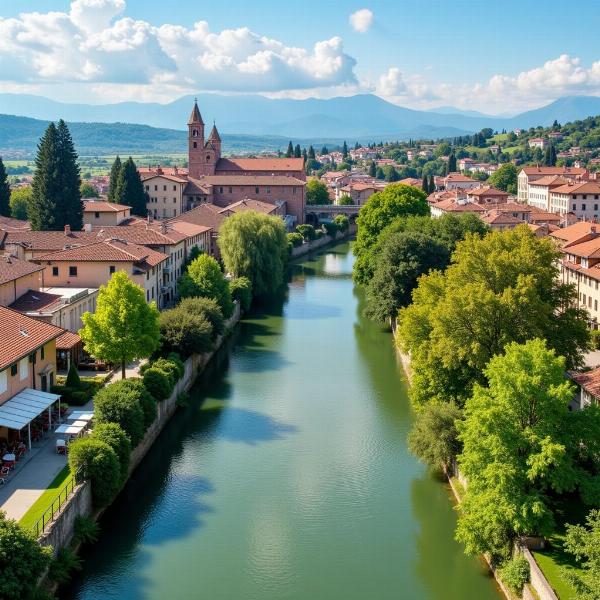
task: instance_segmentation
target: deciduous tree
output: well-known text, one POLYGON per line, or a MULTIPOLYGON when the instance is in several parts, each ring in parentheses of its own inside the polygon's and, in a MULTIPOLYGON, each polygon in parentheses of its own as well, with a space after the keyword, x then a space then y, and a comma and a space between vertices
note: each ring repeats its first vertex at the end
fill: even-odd
MULTIPOLYGON (((190 263, 187 271, 187 275, 194 284, 192 296, 200 296, 215 300, 221 309, 223 315, 227 318, 233 313, 233 306, 229 284, 222 271, 217 261, 213 257, 203 254, 190 263)), ((184 295, 180 286, 180 295, 184 295)))
POLYGON ((327 187, 323 182, 317 179, 310 179, 306 185, 306 205, 326 205, 331 204, 331 199, 330 199, 327 187))

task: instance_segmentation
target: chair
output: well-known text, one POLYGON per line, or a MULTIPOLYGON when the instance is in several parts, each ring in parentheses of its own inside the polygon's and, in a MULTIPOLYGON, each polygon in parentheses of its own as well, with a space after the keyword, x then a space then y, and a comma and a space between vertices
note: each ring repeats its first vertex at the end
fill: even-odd
POLYGON ((57 454, 62 454, 66 455, 67 450, 66 443, 64 439, 57 439, 56 442, 56 450, 57 454))

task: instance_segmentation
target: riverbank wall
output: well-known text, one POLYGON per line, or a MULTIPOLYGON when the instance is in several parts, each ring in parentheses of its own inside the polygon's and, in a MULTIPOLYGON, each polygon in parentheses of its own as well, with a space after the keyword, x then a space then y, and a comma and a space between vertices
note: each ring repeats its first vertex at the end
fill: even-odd
POLYGON ((295 259, 322 248, 330 244, 348 239, 349 238, 356 234, 357 226, 355 223, 351 223, 348 230, 344 233, 338 232, 334 236, 324 235, 320 238, 304 243, 300 246, 292 248, 291 255, 291 259, 295 259))
MULTIPOLYGON (((225 322, 225 332, 216 340, 214 349, 210 352, 198 355, 193 355, 184 362, 185 369, 183 377, 178 381, 171 395, 166 399, 157 404, 157 415, 154 421, 148 428, 142 440, 131 453, 128 476, 128 480, 153 445, 164 428, 176 411, 178 399, 181 395, 188 392, 194 384, 198 376, 212 359, 241 318, 241 310, 239 302, 235 302, 234 314, 225 322)), ((59 514, 47 529, 38 539, 39 545, 52 547, 54 555, 61 549, 69 546, 73 540, 75 529, 75 522, 78 517, 90 517, 96 520, 100 517, 104 509, 100 511, 94 511, 92 500, 91 484, 87 481, 77 486, 62 507, 59 514)))

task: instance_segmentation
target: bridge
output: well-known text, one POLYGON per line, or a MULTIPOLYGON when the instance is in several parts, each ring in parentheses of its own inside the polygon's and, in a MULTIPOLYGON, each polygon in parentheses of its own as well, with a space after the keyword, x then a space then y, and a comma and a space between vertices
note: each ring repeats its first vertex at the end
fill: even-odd
POLYGON ((328 217, 342 214, 348 216, 356 216, 361 206, 357 204, 349 205, 331 205, 306 205, 304 211, 305 215, 312 214, 318 217, 328 217))

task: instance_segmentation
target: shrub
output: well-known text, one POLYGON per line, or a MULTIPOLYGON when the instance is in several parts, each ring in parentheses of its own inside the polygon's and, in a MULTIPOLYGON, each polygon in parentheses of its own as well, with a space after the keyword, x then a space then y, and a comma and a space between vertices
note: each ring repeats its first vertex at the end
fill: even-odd
POLYGON ((74 538, 76 542, 83 543, 92 543, 97 541, 99 530, 99 524, 91 518, 82 516, 77 516, 74 522, 74 538))
POLYGON ((49 579, 54 582, 59 584, 63 584, 71 580, 72 572, 76 570, 81 570, 82 566, 82 559, 78 557, 76 553, 69 548, 61 548, 58 552, 56 558, 51 562, 48 574, 49 579))
POLYGON ((338 227, 336 223, 334 222, 323 222, 323 227, 327 235, 331 237, 335 237, 338 231, 338 227))
POLYGON ((177 369, 177 380, 181 379, 185 373, 185 365, 180 356, 177 352, 170 352, 167 356, 168 360, 176 365, 177 369))
POLYGON ((349 218, 345 215, 338 215, 334 217, 334 221, 336 224, 340 232, 344 233, 348 230, 349 226, 349 218))
POLYGON ((95 425, 92 435, 93 438, 104 442, 111 447, 118 457, 120 468, 121 478, 120 480, 122 484, 127 476, 131 451, 131 441, 123 429, 116 423, 101 423, 95 425))
POLYGON ((173 389, 173 385, 170 374, 159 368, 152 366, 145 371, 143 375, 143 382, 146 389, 157 401, 162 401, 169 397, 173 389))
POLYGON ((150 364, 149 368, 158 369, 168 375, 171 386, 174 386, 181 377, 184 369, 183 364, 179 358, 179 364, 167 358, 160 358, 150 364))
POLYGON ((498 575, 503 583, 514 593, 520 595, 525 584, 530 581, 530 566, 527 560, 522 556, 517 556, 505 562, 497 571, 498 575))
POLYGON ((597 349, 596 350, 600 349, 600 330, 593 330, 589 333, 591 333, 591 342, 593 349, 597 349))
POLYGON ((234 278, 230 283, 230 287, 233 299, 239 301, 241 308, 245 311, 249 310, 252 302, 252 285, 250 280, 245 276, 234 278))
POLYGON ((316 234, 315 230, 313 226, 309 224, 301 224, 296 227, 296 232, 302 235, 304 241, 308 241, 316 239, 316 234))
POLYGON ((319 239, 323 237, 324 233, 322 229, 317 229, 319 230, 315 230, 314 236, 315 234, 315 239, 319 239))
MULTIPOLYGON (((203 254, 189 264, 187 274, 196 286, 196 290, 193 296, 199 296, 215 299, 222 311, 222 314, 226 317, 232 316, 233 308, 229 284, 222 271, 218 263, 213 257, 203 254)), ((180 289, 180 295, 188 295, 188 293, 183 294, 180 289)))
POLYGON ((132 447, 137 446, 144 434, 145 415, 140 400, 142 395, 133 380, 122 380, 111 384, 99 391, 95 396, 94 403, 96 424, 109 423, 118 423, 131 440, 132 447))
POLYGON ((224 333, 225 327, 223 313, 218 303, 213 299, 205 297, 185 298, 180 303, 178 308, 189 314, 204 317, 212 325, 213 331, 213 339, 224 333))
POLYGON ((76 439, 69 447, 69 465, 72 472, 76 473, 80 472, 83 479, 90 481, 92 486, 92 494, 95 506, 99 508, 108 504, 114 497, 119 489, 121 480, 119 460, 116 453, 107 443, 93 437, 76 439))
POLYGON ((292 232, 287 234, 287 238, 289 243, 291 243, 293 247, 298 247, 302 245, 304 241, 304 239, 301 233, 296 232, 292 232))
POLYGON ((41 548, 32 534, 24 530, 16 521, 6 518, 5 514, 0 510, 0 598, 28 598, 34 591, 39 579, 46 569, 51 559, 51 549, 47 547, 41 548))
POLYGON ((68 387, 78 389, 81 385, 81 381, 76 365, 71 363, 68 373, 65 384, 68 387))
POLYGON ((189 314, 178 307, 163 311, 160 316, 159 322, 162 339, 162 353, 177 351, 185 358, 195 353, 200 354, 211 350, 213 343, 213 329, 211 323, 203 316, 189 314))

